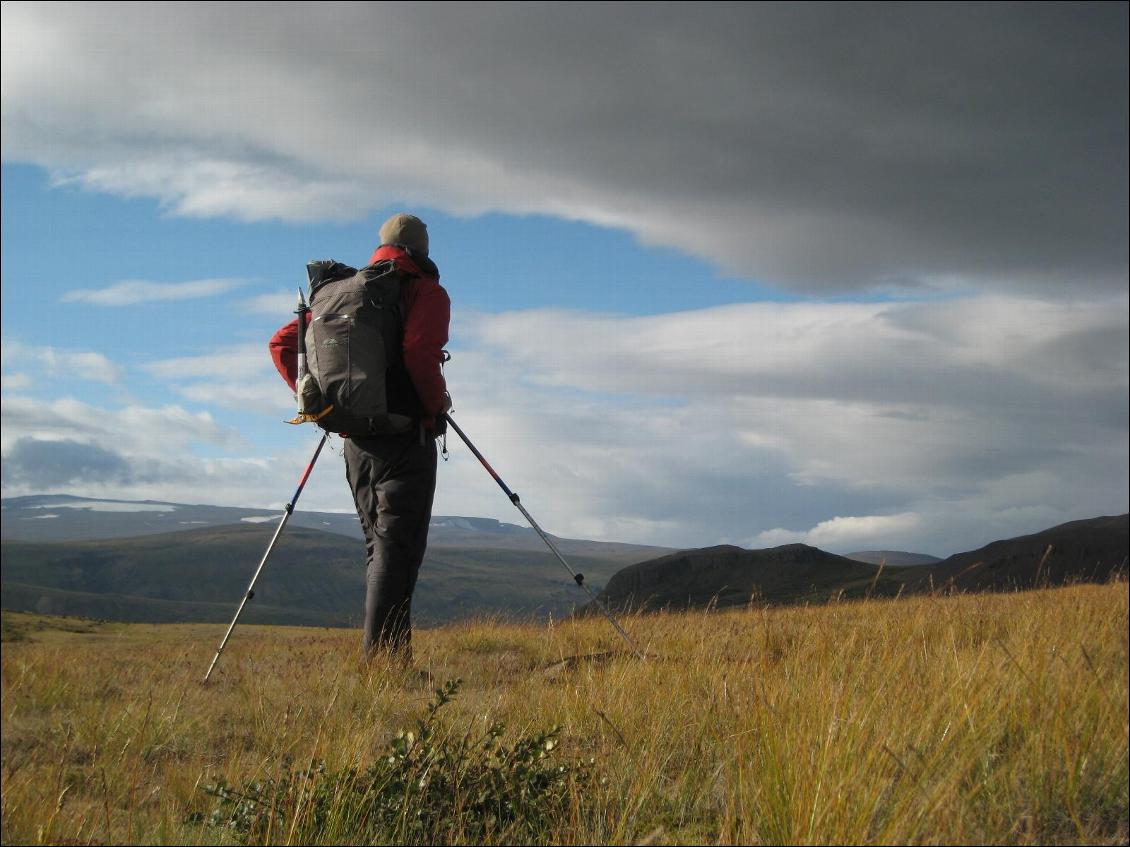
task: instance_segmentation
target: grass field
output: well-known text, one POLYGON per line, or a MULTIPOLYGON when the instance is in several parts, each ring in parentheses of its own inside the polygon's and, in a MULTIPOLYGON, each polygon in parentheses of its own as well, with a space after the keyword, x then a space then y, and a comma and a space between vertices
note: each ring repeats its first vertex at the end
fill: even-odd
MULTIPOLYGON (((484 621, 417 632, 415 672, 359 664, 359 633, 340 630, 240 626, 208 687, 198 684, 224 628, 216 625, 121 625, 3 613, 2 840, 6 843, 230 843, 236 840, 341 843, 426 839, 401 822, 360 823, 378 793, 357 793, 358 773, 424 741, 415 735, 389 747, 398 730, 415 728, 444 680, 464 680, 455 698, 436 713, 433 731, 446 740, 480 738, 491 723, 506 724, 498 742, 509 745, 560 724, 555 746, 509 772, 523 792, 539 767, 589 764, 556 774, 544 807, 523 806, 524 831, 498 817, 474 831, 467 813, 427 820, 426 838, 439 842, 533 840, 551 843, 1127 843, 1128 833, 1128 589, 1123 582, 1012 594, 878 600, 805 608, 736 610, 630 617, 624 625, 654 655, 645 661, 623 654, 608 623, 599 617, 540 626, 484 621), (316 763, 326 771, 292 781, 287 802, 277 798, 268 829, 240 831, 209 822, 220 801, 205 788, 222 780, 245 792, 316 763)), ((471 809, 476 782, 456 755, 444 808, 471 809)), ((419 822, 440 808, 406 783, 419 822)))

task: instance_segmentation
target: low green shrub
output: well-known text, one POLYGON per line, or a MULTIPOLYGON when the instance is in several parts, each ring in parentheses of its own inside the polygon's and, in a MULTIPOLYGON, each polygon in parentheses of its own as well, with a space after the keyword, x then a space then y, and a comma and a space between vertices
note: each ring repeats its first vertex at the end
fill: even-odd
POLYGON ((216 799, 214 810, 200 821, 228 831, 243 844, 284 840, 301 843, 413 843, 442 844, 461 842, 533 843, 547 840, 554 823, 567 813, 573 797, 584 797, 594 764, 551 764, 548 760, 557 743, 560 727, 522 735, 507 747, 502 723, 492 723, 481 737, 455 736, 439 718, 441 709, 456 696, 462 680, 454 680, 438 689, 414 731, 400 731, 388 742, 388 752, 366 769, 327 770, 324 761, 286 771, 277 777, 247 782, 237 789, 222 779, 202 789, 216 799))

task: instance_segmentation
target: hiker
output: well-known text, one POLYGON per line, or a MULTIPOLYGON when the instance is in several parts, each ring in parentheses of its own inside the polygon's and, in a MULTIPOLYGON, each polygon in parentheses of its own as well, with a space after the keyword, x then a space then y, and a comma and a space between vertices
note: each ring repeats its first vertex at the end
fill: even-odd
MULTIPOLYGON (((363 643, 366 656, 388 655, 407 665, 411 662, 411 599, 425 550, 436 481, 437 460, 436 437, 444 432, 444 413, 452 408, 441 366, 448 337, 450 313, 450 298, 439 282, 439 271, 430 258, 427 225, 415 216, 401 213, 391 216, 380 228, 380 244, 369 259, 369 265, 390 261, 407 276, 399 297, 403 334, 403 362, 386 376, 388 406, 412 421, 401 433, 360 436, 343 434, 346 475, 366 539, 367 561, 363 643)), ((280 373, 294 391, 297 373, 298 319, 281 328, 270 341, 270 352, 280 373)))

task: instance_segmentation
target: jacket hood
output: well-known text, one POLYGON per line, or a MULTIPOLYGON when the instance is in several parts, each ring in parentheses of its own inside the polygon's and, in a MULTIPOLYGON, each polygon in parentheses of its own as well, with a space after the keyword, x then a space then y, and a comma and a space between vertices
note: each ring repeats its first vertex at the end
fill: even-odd
POLYGON ((428 256, 414 253, 400 245, 393 245, 387 244, 378 247, 369 260, 369 264, 374 264, 381 261, 394 261, 398 267, 407 272, 420 276, 432 278, 438 281, 440 274, 438 267, 428 256))

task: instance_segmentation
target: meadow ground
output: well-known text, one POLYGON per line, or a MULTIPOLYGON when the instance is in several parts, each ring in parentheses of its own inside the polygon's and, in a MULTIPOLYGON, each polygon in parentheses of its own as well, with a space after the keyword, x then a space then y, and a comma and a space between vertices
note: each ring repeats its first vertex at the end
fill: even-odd
MULTIPOLYGON (((209 823, 218 799, 204 788, 221 780, 239 787, 324 761, 327 774, 382 761, 398 729, 415 727, 441 683, 461 677, 463 686, 436 719, 447 738, 480 737, 489 724, 504 722, 503 743, 561 725, 546 763, 591 765, 562 776, 561 791, 523 838, 550 843, 1127 843, 1128 830, 1128 588, 1120 582, 1011 594, 877 600, 803 608, 759 608, 628 617, 624 625, 653 656, 644 661, 624 653, 608 623, 600 617, 538 625, 481 620, 416 633, 416 671, 360 664, 358 632, 340 630, 240 626, 209 685, 199 684, 224 626, 105 624, 4 613, 2 676, 2 839, 4 843, 229 843, 239 839, 352 844, 358 811, 338 811, 349 791, 333 789, 321 808, 279 805, 269 830, 238 831, 209 823)), ((511 840, 519 829, 471 829, 458 815, 430 824, 427 837, 450 843, 511 840)), ((377 829, 364 838, 413 840, 412 829, 377 829)))

